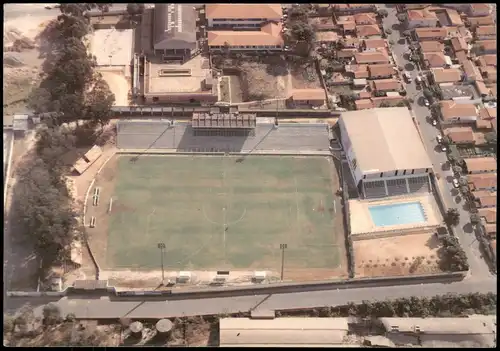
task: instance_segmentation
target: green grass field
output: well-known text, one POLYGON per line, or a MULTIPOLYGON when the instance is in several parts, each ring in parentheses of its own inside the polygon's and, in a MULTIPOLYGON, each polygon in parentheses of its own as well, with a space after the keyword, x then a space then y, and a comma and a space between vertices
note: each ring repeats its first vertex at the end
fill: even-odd
POLYGON ((166 244, 165 267, 169 270, 185 270, 260 269, 279 270, 281 266, 280 243, 287 243, 286 258, 287 269, 336 268, 339 264, 341 251, 337 245, 337 236, 343 236, 342 232, 336 232, 333 223, 331 167, 327 157, 253 156, 245 157, 241 163, 238 157, 226 156, 142 156, 135 162, 129 162, 133 157, 119 156, 109 227, 107 251, 107 265, 114 268, 159 269, 160 254, 157 244, 161 242, 166 244))

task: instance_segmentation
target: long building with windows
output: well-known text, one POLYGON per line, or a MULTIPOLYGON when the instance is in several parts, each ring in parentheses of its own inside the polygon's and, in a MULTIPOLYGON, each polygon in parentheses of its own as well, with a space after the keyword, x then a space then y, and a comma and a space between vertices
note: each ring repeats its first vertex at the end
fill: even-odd
POLYGON ((343 113, 339 121, 341 140, 351 172, 360 193, 364 198, 376 198, 414 193, 424 191, 429 193, 430 189, 429 175, 432 171, 432 163, 429 158, 408 109, 403 107, 395 107, 393 108, 379 108, 343 113))
POLYGON ((207 4, 205 9, 208 27, 215 30, 226 29, 246 29, 259 28, 264 24, 268 22, 277 22, 281 21, 283 14, 281 4, 207 4))

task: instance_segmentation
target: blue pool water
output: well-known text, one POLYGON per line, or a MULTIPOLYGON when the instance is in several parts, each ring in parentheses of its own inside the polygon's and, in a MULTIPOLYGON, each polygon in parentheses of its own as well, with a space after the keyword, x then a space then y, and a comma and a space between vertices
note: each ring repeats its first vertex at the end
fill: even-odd
POLYGON ((416 223, 421 223, 426 221, 422 206, 420 202, 412 202, 410 203, 403 203, 387 205, 370 206, 369 209, 372 219, 376 226, 380 227, 396 225, 402 225, 416 223))

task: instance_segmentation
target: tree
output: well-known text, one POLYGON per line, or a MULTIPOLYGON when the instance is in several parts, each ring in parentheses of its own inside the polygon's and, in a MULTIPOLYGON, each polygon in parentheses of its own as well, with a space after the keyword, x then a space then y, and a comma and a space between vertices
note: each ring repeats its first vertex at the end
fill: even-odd
POLYGON ((293 6, 288 12, 288 16, 290 21, 300 21, 307 22, 308 18, 308 13, 306 8, 300 5, 296 6, 293 6))
POLYGON ((398 14, 397 17, 398 21, 401 22, 405 22, 406 20, 406 15, 401 13, 402 14, 398 14))
POLYGON ((110 90, 108 85, 106 81, 101 78, 99 78, 92 89, 87 96, 85 118, 96 123, 98 123, 102 126, 106 125, 112 117, 112 111, 111 109, 115 101, 115 96, 110 90))
POLYGON ((377 12, 377 13, 380 17, 384 18, 388 16, 388 11, 384 9, 379 9, 377 12))
POLYGON ((305 42, 310 43, 314 40, 315 34, 315 33, 312 27, 306 22, 295 22, 291 27, 290 31, 293 38, 297 41, 301 41, 305 42))
POLYGON ((470 219, 471 223, 474 225, 480 224, 481 222, 481 217, 477 214, 473 213, 475 214, 471 214, 470 219))
POLYGON ((382 101, 379 105, 379 107, 388 107, 390 106, 389 102, 386 101, 382 101))
POLYGON ((44 320, 43 318, 44 323, 48 325, 60 323, 62 321, 60 309, 58 305, 53 303, 49 303, 43 307, 43 314, 44 320))
POLYGON ((145 4, 141 3, 128 3, 126 9, 128 14, 132 17, 133 17, 137 15, 141 15, 144 13, 145 9, 145 4))
POLYGON ((404 107, 405 105, 404 101, 401 101, 397 103, 396 106, 399 107, 404 107))
POLYGON ((440 259, 439 264, 442 270, 449 271, 465 271, 469 269, 466 255, 459 243, 457 238, 453 236, 447 236, 442 239, 442 245, 438 252, 440 259))
POLYGON ((456 156, 455 156, 451 154, 448 155, 448 159, 450 163, 450 164, 454 165, 457 163, 457 159, 456 156))
POLYGON ((489 132, 484 134, 485 138, 485 139, 488 144, 492 144, 496 145, 497 143, 497 134, 494 132, 489 132))
POLYGON ((386 30, 385 28, 385 33, 389 35, 393 33, 391 32, 393 32, 391 28, 387 28, 386 30))
POLYGON ((424 97, 429 100, 432 99, 433 95, 433 94, 431 90, 427 88, 424 88, 422 92, 424 97))
POLYGON ((452 142, 449 136, 446 135, 442 137, 442 144, 446 146, 448 146, 453 143, 452 142))
POLYGON ((462 170, 462 168, 460 166, 456 165, 452 167, 453 172, 456 174, 461 174, 462 170))
POLYGON ((462 186, 467 186, 468 184, 468 182, 466 178, 464 177, 460 177, 459 180, 459 184, 462 186))
POLYGON ((446 212, 444 220, 447 224, 452 226, 456 226, 459 224, 460 220, 460 214, 456 208, 451 208, 446 212))

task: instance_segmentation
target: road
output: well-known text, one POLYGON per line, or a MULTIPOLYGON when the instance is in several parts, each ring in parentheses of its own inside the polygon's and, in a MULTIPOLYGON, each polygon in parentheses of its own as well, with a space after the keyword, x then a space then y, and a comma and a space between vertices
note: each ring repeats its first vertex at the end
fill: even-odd
POLYGON ((414 66, 411 62, 405 59, 404 54, 409 51, 407 40, 399 42, 402 37, 399 30, 396 29, 395 25, 399 26, 399 22, 397 18, 397 13, 395 8, 389 8, 384 5, 378 5, 379 8, 383 8, 387 10, 389 15, 385 18, 383 23, 384 29, 390 28, 394 31, 388 36, 388 40, 393 40, 395 44, 392 47, 393 56, 398 66, 407 67, 404 69, 409 71, 412 76, 412 82, 406 85, 407 95, 414 100, 412 110, 416 120, 426 149, 433 164, 435 173, 441 175, 437 185, 442 193, 446 208, 457 208, 460 214, 460 224, 455 228, 455 232, 468 258, 471 274, 473 278, 479 280, 496 278, 489 270, 487 262, 482 258, 479 247, 480 243, 476 240, 475 235, 470 222, 470 214, 466 209, 464 200, 456 196, 452 195, 457 193, 451 182, 453 178, 452 170, 443 170, 443 166, 447 161, 446 153, 439 150, 436 136, 441 133, 439 129, 430 124, 427 117, 431 115, 430 109, 424 106, 420 100, 423 97, 422 90, 418 90, 415 83, 415 79, 419 72, 416 68, 411 69, 406 69, 414 66))
POLYGON ((72 313, 79 319, 99 319, 127 317, 134 319, 158 318, 229 313, 254 310, 273 310, 345 305, 350 302, 360 303, 364 300, 381 300, 415 296, 431 296, 450 293, 496 292, 496 282, 491 280, 471 284, 470 280, 466 279, 464 281, 445 284, 439 283, 384 287, 372 288, 361 288, 334 290, 245 296, 202 299, 176 300, 169 301, 164 298, 150 298, 146 301, 140 298, 120 299, 107 296, 83 297, 64 297, 59 300, 52 298, 7 298, 8 312, 17 309, 27 302, 35 307, 35 315, 41 315, 44 304, 57 301, 63 316, 72 313))

